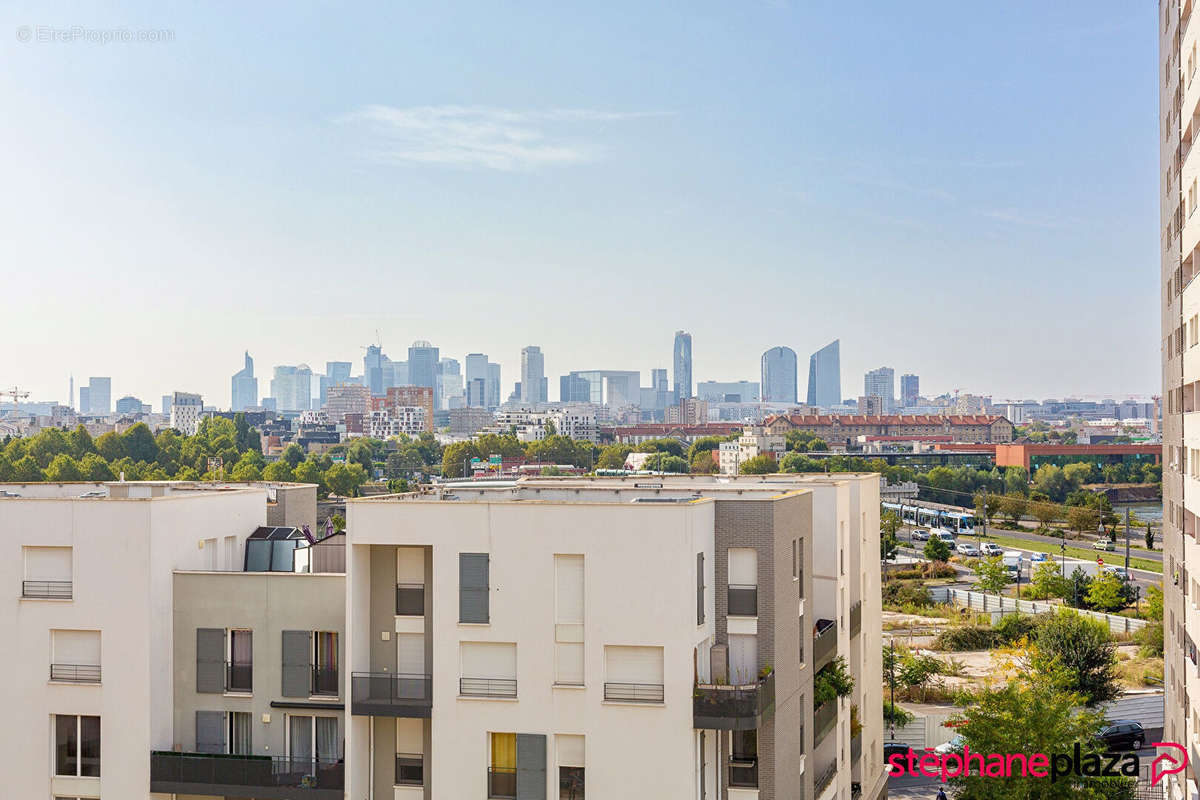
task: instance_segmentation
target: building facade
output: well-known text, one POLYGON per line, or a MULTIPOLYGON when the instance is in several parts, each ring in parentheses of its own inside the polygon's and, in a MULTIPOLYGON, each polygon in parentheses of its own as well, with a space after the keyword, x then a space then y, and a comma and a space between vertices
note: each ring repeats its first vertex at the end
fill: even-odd
POLYGON ((424 431, 433 432, 434 397, 432 388, 421 386, 400 386, 388 388, 384 400, 373 400, 374 410, 388 410, 412 407, 418 407, 424 409, 424 431))
POLYGON ((810 356, 810 364, 807 397, 807 405, 828 409, 842 402, 840 382, 840 340, 835 340, 810 356))
POLYGON ((796 403, 798 399, 797 358, 795 351, 787 347, 774 347, 764 352, 761 358, 761 375, 762 397, 764 402, 796 403))
POLYGON ((84 397, 83 391, 84 387, 81 387, 81 411, 92 415, 105 416, 112 412, 111 377, 90 377, 86 398, 88 402, 85 408, 82 401, 84 397))
POLYGON ((521 381, 520 402, 534 406, 548 402, 546 394, 546 384, 544 356, 539 346, 528 346, 521 349, 521 381))
POLYGON ((342 423, 347 414, 359 414, 364 415, 370 412, 371 400, 371 392, 368 386, 356 384, 344 383, 328 387, 325 408, 328 420, 334 423, 342 423))
POLYGON ((871 416, 849 415, 779 415, 767 419, 764 426, 773 433, 785 434, 790 430, 802 430, 811 432, 831 445, 837 446, 854 447, 859 436, 912 436, 949 435, 954 442, 983 443, 1007 443, 1013 440, 1014 425, 1007 418, 997 415, 893 415, 871 416))
POLYGON ((178 391, 173 393, 170 415, 170 427, 187 436, 195 435, 203 415, 203 403, 201 395, 192 393, 178 391))
POLYGON ((864 396, 882 398, 884 407, 884 413, 891 413, 895 408, 895 373, 892 367, 881 367, 867 372, 864 377, 864 396))
POLYGON ((902 406, 906 408, 911 407, 915 405, 920 395, 919 376, 912 374, 903 374, 900 379, 900 393, 902 406))
POLYGON ((675 402, 692 397, 693 376, 692 369, 692 334, 680 330, 675 332, 673 350, 674 384, 675 402))
POLYGON ((231 377, 231 411, 240 411, 258 406, 258 383, 254 373, 253 360, 246 351, 244 355, 244 367, 231 377))
POLYGON ((760 384, 752 381, 703 381, 696 384, 696 397, 711 404, 724 403, 756 403, 760 401, 760 384))

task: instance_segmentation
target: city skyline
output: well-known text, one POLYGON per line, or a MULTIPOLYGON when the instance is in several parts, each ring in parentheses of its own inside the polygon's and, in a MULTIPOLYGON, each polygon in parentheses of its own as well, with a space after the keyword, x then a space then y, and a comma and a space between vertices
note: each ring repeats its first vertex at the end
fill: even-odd
MULTIPOLYGON (((833 337, 842 339, 844 386, 880 362, 919 372, 927 386, 1031 396, 1152 393, 1160 343, 1144 326, 1096 325, 1097 319, 1138 320, 1158 308, 1155 288, 1135 279, 1158 242, 1153 9, 1130 3, 1023 3, 981 8, 966 36, 947 6, 804 9, 785 2, 682 10, 599 6, 589 30, 621 34, 581 35, 570 9, 547 4, 509 14, 481 3, 458 10, 480 22, 466 30, 435 7, 352 9, 332 20, 294 14, 283 37, 295 47, 265 47, 259 33, 280 23, 270 9, 250 7, 233 29, 215 9, 139 5, 109 23, 172 29, 175 40, 156 44, 66 45, 9 42, 0 98, 19 125, 0 130, 6 180, 0 236, 6 243, 6 292, 20 299, 0 321, 0 342, 37 342, 37 347, 6 347, 0 383, 65 401, 68 375, 113 375, 117 394, 153 397, 174 389, 224 397, 232 359, 249 347, 261 367, 357 359, 378 328, 394 358, 414 339, 427 338, 449 353, 489 352, 514 377, 522 345, 541 342, 549 376, 595 367, 647 370, 669 365, 671 330, 695 335, 695 379, 754 379, 760 352, 782 344, 802 357, 833 337), (98 303, 97 281, 119 281, 120 306, 98 303), (846 122, 874 106, 888 130, 846 122), (353 62, 327 58, 329 49, 353 42, 353 62), (65 220, 89 220, 86 232, 65 236, 65 220), (697 46, 710 56, 699 66, 679 57, 697 46), (505 33, 521 38, 523 57, 514 58, 505 33), (1039 359, 1048 340, 1066 357, 1039 359), (849 30, 860 58, 843 58, 849 30), (635 32, 623 24, 634 12, 644 22, 635 32), (936 34, 939 48, 909 46, 936 34), (782 304, 764 309, 763 289, 782 304), (1030 57, 1012 60, 1014 41, 1030 57), (512 134, 515 147, 487 131, 512 134)), ((71 15, 50 5, 35 15, 0 12, 9 29, 71 15)))

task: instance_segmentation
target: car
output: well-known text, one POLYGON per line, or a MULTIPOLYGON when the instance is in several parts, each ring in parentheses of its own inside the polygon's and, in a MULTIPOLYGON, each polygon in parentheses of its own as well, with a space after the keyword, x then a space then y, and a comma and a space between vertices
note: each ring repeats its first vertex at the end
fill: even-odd
POLYGON ((941 755, 946 755, 952 753, 960 753, 963 749, 966 743, 965 737, 961 735, 956 735, 948 741, 941 744, 934 748, 935 753, 941 755))
POLYGON ((1101 568, 1102 573, 1109 573, 1114 575, 1127 582, 1132 579, 1127 570, 1121 566, 1106 565, 1101 568))
POLYGON ((1099 739, 1109 751, 1134 750, 1140 750, 1145 742, 1145 733, 1141 723, 1131 720, 1115 720, 1106 729, 1099 734, 1099 739))
POLYGON ((1043 552, 1033 552, 1030 558, 1031 562, 1036 563, 1047 562, 1047 554, 1043 552))
POLYGON ((955 534, 953 532, 945 531, 938 531, 936 534, 938 538, 952 545, 956 540, 955 534))
POLYGON ((1105 537, 1104 539, 1100 539, 1094 542, 1093 547, 1094 550, 1115 551, 1116 547, 1115 543, 1105 537))
POLYGON ((890 741, 884 743, 883 749, 885 766, 888 771, 891 771, 890 759, 894 756, 898 756, 903 759, 907 758, 909 754, 913 752, 911 747, 907 744, 900 742, 890 741))
POLYGON ((925 529, 916 528, 911 531, 911 539, 914 541, 927 541, 930 537, 930 532, 925 529))
POLYGON ((1000 546, 992 542, 985 542, 980 544, 979 548, 983 555, 988 556, 992 556, 1003 555, 1004 551, 1000 546))
POLYGON ((960 555, 971 557, 980 557, 980 551, 974 544, 965 542, 956 545, 955 550, 960 555))

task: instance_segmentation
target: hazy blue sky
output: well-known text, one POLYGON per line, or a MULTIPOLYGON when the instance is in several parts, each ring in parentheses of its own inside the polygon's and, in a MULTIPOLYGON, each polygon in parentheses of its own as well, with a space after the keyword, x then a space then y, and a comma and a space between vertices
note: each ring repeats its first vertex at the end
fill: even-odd
POLYGON ((1129 1, 904 2, 463 3, 442 2, 367 5, 254 3, 8 4, 1 10, 0 247, 4 312, 0 317, 0 385, 20 384, 40 399, 66 399, 68 376, 113 375, 113 398, 132 393, 151 403, 172 389, 197 391, 224 407, 244 348, 253 354, 264 394, 273 364, 353 360, 380 330, 385 352, 399 359, 413 339, 429 339, 454 358, 479 350, 502 362, 507 395, 524 344, 542 345, 554 398, 559 374, 575 368, 641 369, 670 365, 673 330, 693 332, 696 380, 758 379, 761 351, 785 344, 799 353, 803 396, 808 354, 835 337, 842 340, 843 394, 860 394, 864 370, 883 364, 920 374, 925 394, 954 389, 1012 397, 1159 391, 1156 5, 1129 1), (166 42, 41 41, 40 27, 171 31, 166 42))

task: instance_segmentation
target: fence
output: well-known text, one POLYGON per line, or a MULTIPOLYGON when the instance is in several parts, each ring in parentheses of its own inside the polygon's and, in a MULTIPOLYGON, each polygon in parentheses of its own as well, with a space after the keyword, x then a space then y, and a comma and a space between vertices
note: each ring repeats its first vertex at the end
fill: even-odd
MULTIPOLYGON (((948 587, 936 587, 930 589, 931 598, 936 603, 953 603, 975 611, 1005 613, 1018 611, 1032 614, 1053 613, 1064 606, 1060 604, 1041 601, 1031 601, 948 587)), ((1081 609, 1072 609, 1081 615, 1101 621, 1114 633, 1132 633, 1148 625, 1148 621, 1081 609)))

